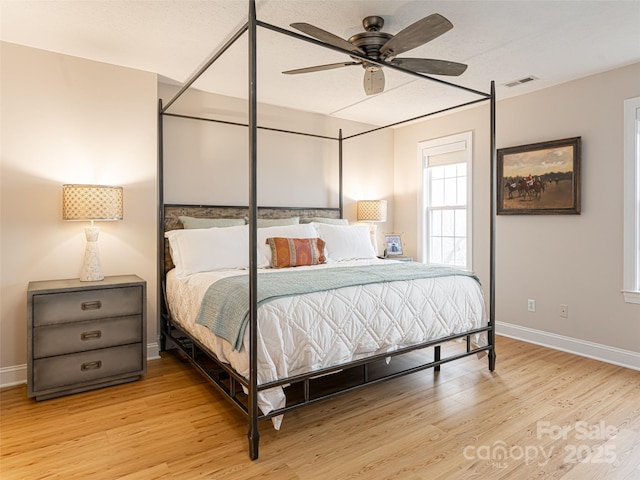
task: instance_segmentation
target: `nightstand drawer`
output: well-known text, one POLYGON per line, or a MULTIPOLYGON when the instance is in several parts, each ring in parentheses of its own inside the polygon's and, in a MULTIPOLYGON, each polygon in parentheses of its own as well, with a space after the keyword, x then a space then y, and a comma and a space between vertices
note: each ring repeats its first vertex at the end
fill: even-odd
POLYGON ((35 360, 33 367, 33 376, 35 388, 38 391, 68 386, 80 386, 85 383, 134 372, 143 372, 142 344, 134 344, 66 355, 35 360))
POLYGON ((142 322, 140 314, 131 316, 62 324, 51 326, 42 326, 34 328, 33 347, 33 358, 39 358, 72 353, 140 342, 142 341, 142 322))
POLYGON ((37 295, 33 296, 33 317, 34 326, 53 325, 63 323, 110 317, 133 315, 142 313, 142 287, 136 286, 131 287, 99 289, 71 292, 37 295))

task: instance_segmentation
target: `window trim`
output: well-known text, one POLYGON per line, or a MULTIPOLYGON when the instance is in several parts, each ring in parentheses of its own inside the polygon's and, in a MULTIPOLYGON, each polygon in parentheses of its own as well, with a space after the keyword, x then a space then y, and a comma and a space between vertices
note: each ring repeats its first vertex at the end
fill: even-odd
POLYGON ((462 150, 459 146, 463 146, 466 153, 467 175, 467 201, 466 205, 467 213, 467 264, 465 270, 473 271, 473 233, 472 226, 473 214, 472 207, 473 203, 472 196, 473 172, 472 168, 473 150, 473 131, 469 131, 418 142, 418 176, 421 180, 420 186, 417 224, 418 230, 418 258, 423 263, 427 263, 427 250, 426 243, 428 239, 427 224, 425 216, 428 191, 426 183, 428 156, 462 150))
POLYGON ((640 304, 640 157, 640 97, 624 100, 624 216, 623 227, 624 231, 623 260, 623 286, 622 290, 624 301, 630 303, 640 304))

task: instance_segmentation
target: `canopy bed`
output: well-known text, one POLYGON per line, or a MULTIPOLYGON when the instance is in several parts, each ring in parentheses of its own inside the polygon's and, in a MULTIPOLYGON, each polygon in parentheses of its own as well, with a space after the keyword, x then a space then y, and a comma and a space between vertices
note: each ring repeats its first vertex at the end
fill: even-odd
POLYGON ((432 268, 421 264, 381 260, 362 243, 363 233, 357 226, 344 225, 343 216, 342 168, 343 142, 399 123, 344 137, 341 129, 336 137, 277 129, 284 134, 305 135, 326 139, 338 144, 339 208, 262 207, 257 204, 257 131, 265 127, 257 125, 256 31, 258 27, 369 61, 364 56, 257 20, 254 0, 250 0, 248 22, 190 79, 166 105, 159 104, 160 225, 158 238, 161 311, 161 349, 178 348, 248 420, 249 458, 258 459, 259 421, 272 419, 277 429, 284 413, 357 388, 429 368, 439 369, 442 364, 472 355, 488 353, 489 371, 495 368, 494 329, 495 169, 495 95, 493 81, 490 93, 479 92, 389 64, 385 67, 473 93, 481 98, 445 109, 449 110, 485 101, 490 101, 491 189, 489 309, 487 314, 479 281, 470 273, 457 270, 432 268), (246 33, 249 46, 249 123, 236 125, 249 129, 249 195, 247 207, 164 204, 163 153, 163 118, 170 117, 211 122, 219 120, 169 113, 168 108, 237 40, 246 33), (465 347, 444 356, 443 345, 455 339, 465 347), (222 300, 224 291, 232 297, 222 300))

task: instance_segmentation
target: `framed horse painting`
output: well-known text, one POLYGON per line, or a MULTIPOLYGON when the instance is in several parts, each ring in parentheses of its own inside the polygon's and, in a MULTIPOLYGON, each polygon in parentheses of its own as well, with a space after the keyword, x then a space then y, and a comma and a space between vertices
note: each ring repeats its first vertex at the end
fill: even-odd
POLYGON ((497 214, 580 214, 580 180, 581 136, 507 148, 497 149, 497 189, 498 199, 497 214))

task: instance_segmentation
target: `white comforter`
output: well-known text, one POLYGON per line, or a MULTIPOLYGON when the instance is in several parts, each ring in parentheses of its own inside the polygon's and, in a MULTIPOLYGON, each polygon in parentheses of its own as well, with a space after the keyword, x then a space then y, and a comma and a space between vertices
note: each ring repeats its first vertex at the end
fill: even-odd
MULTIPOLYGON (((482 289, 474 279, 464 275, 364 285, 277 299, 260 306, 258 310, 258 384, 341 364, 375 354, 390 352, 402 347, 478 328, 487 324, 482 289)), ((246 347, 235 352, 228 342, 214 335, 208 328, 195 323, 202 299, 210 284, 221 278, 248 273, 243 270, 227 270, 194 274, 180 281, 171 270, 167 276, 167 296, 173 318, 186 330, 225 362, 230 363, 242 376, 249 376, 249 360, 246 347)), ((265 414, 286 404, 283 388, 278 387, 261 392, 258 405, 265 414)), ((368 264, 389 261, 376 259, 345 262, 297 268, 339 268, 343 266, 368 264)), ((486 344, 485 335, 476 335, 473 341, 480 345, 486 344)), ((274 427, 279 428, 281 418, 274 418, 274 427)), ((248 328, 244 337, 245 346, 248 341, 248 328)))

